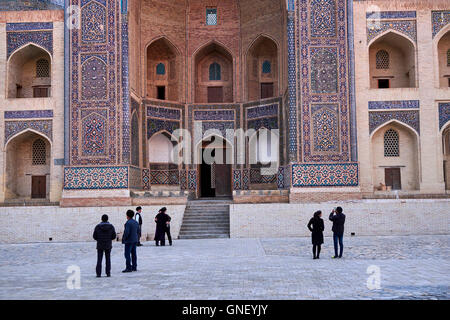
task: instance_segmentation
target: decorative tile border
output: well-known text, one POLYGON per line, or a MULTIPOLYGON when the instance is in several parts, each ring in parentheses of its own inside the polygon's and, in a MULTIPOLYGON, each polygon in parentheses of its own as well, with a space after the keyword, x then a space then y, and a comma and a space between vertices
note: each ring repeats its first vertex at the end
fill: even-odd
POLYGON ((53 28, 53 22, 31 22, 29 23, 7 23, 6 26, 6 31, 23 31, 42 30, 52 30, 53 28))
POLYGON ((78 190, 101 189, 128 189, 128 176, 129 170, 128 166, 113 166, 109 167, 64 167, 64 189, 69 190, 78 190))
POLYGON ((271 104, 269 105, 265 105, 253 107, 250 107, 246 109, 247 112, 246 119, 249 120, 265 117, 278 116, 278 104, 271 104))
POLYGON ((366 14, 366 18, 369 19, 408 19, 406 18, 416 19, 417 13, 416 15, 416 11, 381 11, 379 12, 367 12, 366 14))
POLYGON ((229 110, 195 110, 194 113, 194 121, 234 121, 235 117, 234 110, 233 110, 227 109, 229 110))
POLYGON ((398 120, 398 121, 408 125, 414 129, 420 135, 420 115, 418 110, 409 110, 407 111, 377 111, 369 112, 369 132, 370 134, 377 128, 391 120, 398 120))
POLYGON ((50 0, 46 1, 40 0, 15 0, 13 1, 0 1, 0 11, 18 11, 51 10, 64 10, 64 0, 50 0))
POLYGON ((368 102, 368 106, 369 110, 388 109, 419 109, 420 107, 420 101, 418 100, 407 100, 403 101, 370 101, 368 102))
POLYGON ((48 50, 51 55, 53 54, 53 31, 31 31, 29 32, 7 32, 7 58, 9 58, 14 51, 19 48, 29 43, 38 45, 48 50))
POLYGON ((346 163, 344 164, 292 164, 292 183, 293 187, 351 187, 358 186, 359 181, 358 174, 358 163, 346 163))
POLYGON ((27 110, 25 111, 5 111, 4 114, 4 118, 7 119, 18 119, 39 118, 53 118, 53 110, 27 110))
POLYGON ((4 145, 8 142, 11 137, 19 133, 28 129, 34 130, 48 137, 51 142, 52 140, 52 120, 33 120, 31 121, 5 121, 5 138, 4 145))
POLYGON ((450 102, 445 102, 447 103, 439 103, 439 129, 441 130, 445 124, 449 121, 450 121, 450 102))
POLYGON ((432 32, 433 38, 438 34, 440 30, 450 23, 450 10, 445 10, 447 11, 433 11, 432 14, 432 32))
POLYGON ((417 42, 417 24, 416 20, 393 20, 389 21, 379 21, 379 27, 371 26, 367 25, 367 43, 369 43, 375 38, 382 33, 388 30, 394 30, 404 35, 415 43, 417 42))
POLYGON ((151 189, 150 178, 150 170, 148 168, 144 168, 143 170, 142 168, 142 186, 143 190, 149 190, 151 189))
POLYGON ((140 190, 142 189, 142 173, 140 168, 131 166, 129 168, 129 188, 140 190))
POLYGON ((165 107, 153 106, 147 106, 147 117, 151 117, 156 118, 171 120, 180 120, 181 115, 181 111, 178 109, 169 108, 165 107))

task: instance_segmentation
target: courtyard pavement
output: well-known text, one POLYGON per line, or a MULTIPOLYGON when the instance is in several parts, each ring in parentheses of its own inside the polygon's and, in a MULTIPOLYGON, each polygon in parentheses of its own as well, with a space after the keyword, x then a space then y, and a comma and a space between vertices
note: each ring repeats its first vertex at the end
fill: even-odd
MULTIPOLYGON (((348 237, 344 239, 344 258, 331 260, 333 253, 331 238, 325 238, 320 260, 312 260, 310 238, 249 239, 174 240, 174 246, 156 247, 153 242, 146 242, 143 247, 138 247, 138 272, 123 274, 124 265, 123 246, 115 241, 112 253, 112 278, 95 278, 96 251, 94 242, 72 243, 47 243, 0 245, 0 299, 251 299, 450 299, 450 235, 431 236, 377 237, 348 237), (74 265, 80 268, 80 289, 69 289, 66 282, 69 277, 74 278, 76 274, 67 273, 67 268, 74 265), (378 270, 381 289, 376 289, 378 270)), ((77 282, 69 281, 72 285, 77 282)))

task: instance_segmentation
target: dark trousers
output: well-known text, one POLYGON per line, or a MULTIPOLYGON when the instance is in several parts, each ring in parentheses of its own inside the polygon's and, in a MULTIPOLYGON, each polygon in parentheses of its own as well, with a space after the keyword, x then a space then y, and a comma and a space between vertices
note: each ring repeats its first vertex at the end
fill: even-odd
POLYGON ((313 245, 313 257, 319 257, 320 255, 321 249, 321 245, 313 245))
POLYGON ((335 256, 338 257, 342 257, 343 251, 343 235, 335 234, 333 234, 334 248, 335 252, 335 256), (339 256, 338 253, 338 241, 339 243, 339 256))
POLYGON ((138 232, 138 240, 137 244, 141 245, 140 244, 141 232, 142 227, 143 226, 139 225, 138 232))
POLYGON ((155 240, 156 244, 156 246, 162 245, 160 246, 165 246, 165 238, 161 240, 155 240))
POLYGON ((111 249, 97 249, 97 253, 98 253, 97 259, 96 274, 99 276, 101 276, 102 266, 103 252, 105 254, 106 266, 106 274, 109 275, 110 275, 111 267, 111 262, 110 257, 111 249))
POLYGON ((169 244, 170 245, 172 245, 172 240, 170 232, 170 227, 167 227, 165 231, 165 235, 166 233, 168 238, 169 244))
POLYGON ((124 253, 126 261, 126 270, 137 270, 137 264, 136 245, 138 243, 125 243, 125 249, 124 253))

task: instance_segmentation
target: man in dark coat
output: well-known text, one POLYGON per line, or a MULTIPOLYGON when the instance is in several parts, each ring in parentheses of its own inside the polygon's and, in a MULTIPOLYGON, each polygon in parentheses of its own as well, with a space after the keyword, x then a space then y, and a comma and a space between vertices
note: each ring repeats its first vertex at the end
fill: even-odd
POLYGON ((142 224, 143 222, 141 214, 142 210, 142 209, 139 205, 136 209, 136 212, 135 219, 138 223, 139 224, 138 237, 138 241, 137 246, 142 246, 142 243, 141 245, 140 240, 142 233, 142 224))
POLYGON ((329 220, 333 222, 332 230, 333 232, 333 236, 335 255, 333 258, 341 258, 343 253, 343 238, 344 232, 345 216, 343 213, 343 209, 340 207, 338 207, 335 209, 330 213, 329 220), (340 250, 338 256, 338 241, 340 250))
POLYGON ((121 272, 128 272, 137 271, 137 264, 136 245, 138 241, 138 231, 139 225, 137 221, 133 219, 134 213, 132 210, 128 210, 126 214, 127 216, 127 223, 126 221, 122 239, 122 243, 125 244, 125 248, 124 253, 126 261, 126 269, 121 272))
POLYGON ((97 277, 101 277, 103 253, 105 254, 106 266, 106 274, 109 278, 111 274, 111 264, 110 255, 112 247, 112 240, 116 239, 116 234, 114 226, 108 222, 108 217, 105 213, 101 218, 102 222, 96 226, 93 234, 93 238, 97 241, 97 254, 98 252, 96 270, 97 277))
POLYGON ((165 235, 167 227, 167 224, 169 216, 165 213, 167 209, 164 207, 159 210, 159 212, 155 218, 156 225, 155 238, 156 246, 160 246, 158 245, 165 246, 165 235))
POLYGON ((167 219, 165 232, 167 235, 170 247, 171 245, 172 247, 172 239, 170 231, 170 227, 171 217, 167 214, 166 213, 167 219))

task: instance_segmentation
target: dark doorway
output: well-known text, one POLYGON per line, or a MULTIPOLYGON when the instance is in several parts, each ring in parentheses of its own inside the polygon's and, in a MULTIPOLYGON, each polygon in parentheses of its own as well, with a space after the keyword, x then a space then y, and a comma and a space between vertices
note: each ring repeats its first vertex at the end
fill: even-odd
POLYGON ((166 98, 165 99, 166 95, 165 93, 166 89, 165 86, 157 86, 157 99, 161 100, 165 100, 166 98))
POLYGON ((273 97, 273 83, 261 83, 261 99, 269 98, 273 97))
POLYGON ((379 79, 378 82, 378 88, 382 89, 386 88, 390 88, 390 80, 388 79, 379 79))
POLYGON ((385 182, 386 186, 391 186, 392 190, 401 190, 401 173, 400 168, 385 168, 385 182))
MULTIPOLYGON (((218 148, 211 151, 206 151, 209 155, 210 152, 212 156, 216 158, 216 151, 221 153, 223 158, 222 161, 217 161, 222 163, 209 164, 205 162, 202 155, 202 163, 200 166, 200 197, 232 197, 231 181, 232 165, 226 163, 226 156, 230 149, 227 149, 224 141, 223 148, 218 148)), ((201 152, 204 155, 206 147, 204 142, 201 152)))
POLYGON ((208 87, 208 103, 222 103, 223 101, 223 87, 208 87))
POLYGON ((46 176, 32 176, 32 190, 31 197, 34 198, 46 198, 46 176))

